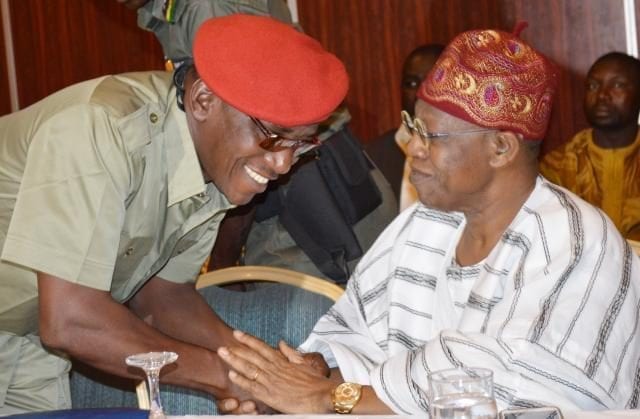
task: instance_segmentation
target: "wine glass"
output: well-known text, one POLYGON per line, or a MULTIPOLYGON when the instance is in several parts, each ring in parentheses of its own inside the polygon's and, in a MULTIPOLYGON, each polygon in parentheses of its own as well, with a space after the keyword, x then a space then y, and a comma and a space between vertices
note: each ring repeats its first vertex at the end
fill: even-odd
POLYGON ((150 419, 164 419, 165 417, 161 404, 159 382, 160 370, 166 365, 175 362, 179 356, 173 352, 147 352, 128 356, 125 361, 127 365, 143 369, 147 377, 150 405, 150 419))
POLYGON ((436 371, 429 374, 431 407, 431 419, 451 418, 468 419, 496 419, 497 409, 493 393, 493 372, 485 368, 465 367, 436 371))

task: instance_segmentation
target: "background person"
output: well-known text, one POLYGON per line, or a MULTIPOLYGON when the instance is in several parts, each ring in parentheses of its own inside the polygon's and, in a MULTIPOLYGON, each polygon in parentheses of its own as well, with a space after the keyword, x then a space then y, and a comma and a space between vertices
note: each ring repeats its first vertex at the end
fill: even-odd
MULTIPOLYGON (((406 147, 410 134, 403 130, 401 125, 399 129, 394 129, 387 132, 380 137, 367 144, 365 150, 390 183, 398 200, 400 212, 417 201, 417 194, 413 186, 408 179, 410 170, 408 161, 406 161, 406 147)), ((413 115, 416 101, 416 93, 420 84, 435 63, 438 57, 444 48, 442 44, 426 44, 416 47, 405 59, 402 69, 401 91, 402 109, 413 115)))
POLYGON ((291 23, 291 15, 285 0, 254 0, 248 1, 226 0, 116 0, 129 8, 138 11, 138 26, 154 33, 162 46, 165 57, 169 62, 169 69, 176 67, 183 61, 192 57, 192 47, 198 27, 205 21, 213 17, 219 17, 237 13, 254 15, 269 16, 284 23, 291 23))
MULTIPOLYGON (((242 345, 220 348, 218 354, 235 369, 229 374, 232 381, 279 411, 301 413, 350 412, 357 414, 392 412, 425 416, 429 409, 427 374, 440 369, 481 366, 493 370, 495 395, 499 408, 553 405, 568 410, 632 409, 638 406, 637 366, 640 360, 640 336, 637 332, 637 309, 640 303, 640 261, 603 212, 538 175, 537 155, 548 124, 557 78, 555 68, 545 57, 512 34, 495 30, 473 30, 458 35, 447 47, 418 91, 415 118, 403 118, 412 138, 408 147, 411 163, 411 180, 418 191, 420 202, 399 215, 364 256, 348 284, 346 293, 317 324, 302 349, 311 353, 299 354, 282 344, 277 352, 248 335, 234 334, 242 345), (300 361, 321 354, 331 369, 327 378, 300 361), (342 394, 342 400, 332 399, 332 394, 342 394)), ((236 402, 227 400, 223 404, 233 408, 236 402)))
POLYGON ((319 144, 313 137, 318 125, 343 101, 349 83, 343 64, 313 39, 271 18, 236 15, 206 21, 196 35, 194 46, 195 65, 184 64, 174 78, 168 72, 143 72, 101 77, 66 88, 21 111, 0 118, 0 363, 0 414, 70 408, 68 376, 70 357, 112 374, 127 377, 140 377, 124 364, 126 355, 161 350, 176 351, 180 359, 163 371, 163 381, 204 391, 218 397, 236 397, 245 400, 248 395, 228 381, 226 368, 215 352, 219 345, 231 342, 231 329, 221 321, 195 289, 193 283, 214 242, 221 219, 229 208, 247 203, 273 179, 288 172, 302 152, 319 144), (280 136, 276 139, 265 137, 265 130, 280 136), (253 89, 250 83, 258 83, 262 89, 253 89))
POLYGON ((640 60, 619 52, 611 52, 597 59, 589 70, 585 84, 584 111, 591 128, 580 131, 565 145, 547 154, 542 160, 540 166, 541 173, 549 180, 565 187, 592 204, 603 209, 625 238, 640 240, 640 131, 637 126, 640 113, 640 60))

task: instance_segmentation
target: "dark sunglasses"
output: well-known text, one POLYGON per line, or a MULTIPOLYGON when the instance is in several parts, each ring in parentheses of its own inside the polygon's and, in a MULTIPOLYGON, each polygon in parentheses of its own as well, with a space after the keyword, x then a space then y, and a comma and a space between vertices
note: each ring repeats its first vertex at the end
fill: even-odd
POLYGON ((260 147, 268 151, 278 151, 287 148, 293 149, 293 156, 296 158, 309 151, 321 145, 321 141, 316 137, 291 139, 274 133, 264 126, 262 122, 256 118, 250 116, 251 121, 255 124, 264 136, 264 139, 259 144, 260 147))

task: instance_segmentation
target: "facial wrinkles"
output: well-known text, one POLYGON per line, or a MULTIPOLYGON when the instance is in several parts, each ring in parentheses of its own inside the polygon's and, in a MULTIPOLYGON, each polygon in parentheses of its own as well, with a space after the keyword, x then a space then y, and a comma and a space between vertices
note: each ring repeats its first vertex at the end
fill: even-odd
MULTIPOLYGON (((486 149, 485 137, 489 133, 478 133, 461 136, 454 135, 443 140, 434 140, 423 158, 418 157, 414 160, 413 169, 417 171, 429 174, 430 178, 424 186, 431 190, 425 193, 432 194, 433 198, 425 197, 425 200, 430 201, 436 206, 444 209, 462 211, 475 206, 476 196, 486 189, 491 177, 486 164, 486 149)), ((417 113, 425 123, 431 132, 445 132, 461 131, 480 128, 443 112, 419 100, 417 108, 417 113)))
POLYGON ((257 193, 261 192, 265 183, 263 177, 275 178, 273 172, 264 168, 268 166, 264 160, 265 151, 259 145, 259 135, 252 130, 252 124, 249 119, 245 121, 242 114, 228 106, 222 113, 217 114, 213 122, 201 127, 199 154, 203 155, 200 161, 211 180, 234 204, 242 204, 247 202, 257 193))

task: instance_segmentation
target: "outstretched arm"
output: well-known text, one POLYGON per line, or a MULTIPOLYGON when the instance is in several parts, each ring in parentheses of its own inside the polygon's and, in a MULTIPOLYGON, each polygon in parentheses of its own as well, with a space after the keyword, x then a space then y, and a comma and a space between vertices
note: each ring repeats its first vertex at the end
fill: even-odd
POLYGON ((247 395, 232 384, 227 377, 227 368, 214 351, 218 346, 232 339, 231 330, 212 312, 192 286, 176 284, 157 278, 151 279, 131 301, 132 311, 112 299, 109 293, 73 283, 44 273, 38 273, 40 320, 40 336, 45 346, 67 353, 72 357, 100 369, 119 376, 140 378, 140 371, 128 368, 124 361, 127 355, 143 352, 164 350, 178 352, 179 358, 175 364, 163 370, 162 378, 164 382, 206 391, 220 398, 233 397, 245 400, 247 395))

